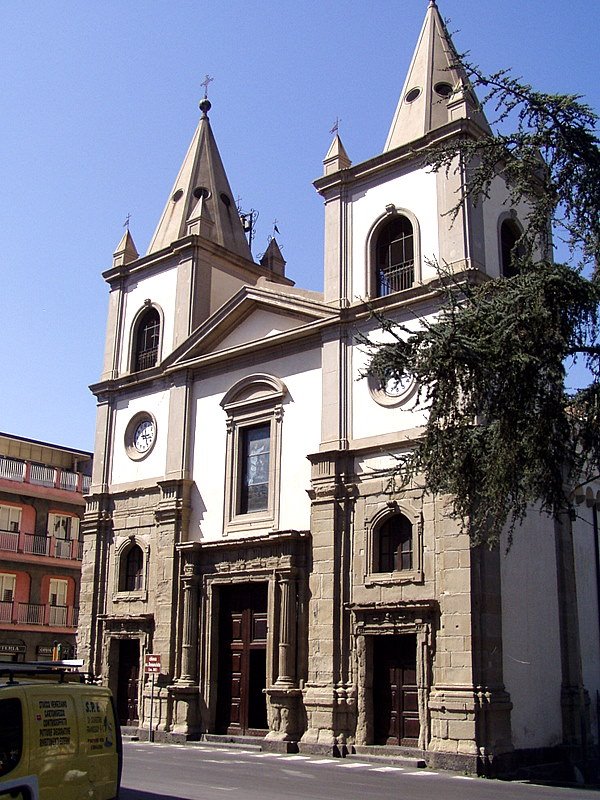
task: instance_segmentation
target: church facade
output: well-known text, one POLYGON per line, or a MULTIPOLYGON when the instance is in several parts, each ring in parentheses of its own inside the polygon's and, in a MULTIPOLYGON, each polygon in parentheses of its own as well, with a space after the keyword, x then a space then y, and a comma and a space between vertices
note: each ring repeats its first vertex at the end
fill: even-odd
POLYGON ((448 513, 448 498, 429 496, 416 487, 400 490, 388 480, 394 458, 414 445, 426 419, 412 382, 383 386, 362 375, 369 359, 358 337, 381 338, 374 310, 409 328, 436 312, 441 298, 434 260, 483 279, 509 273, 508 255, 524 210, 510 208, 500 179, 484 202, 466 206, 452 225, 448 215, 461 187, 461 171, 434 174, 423 167, 422 152, 432 144, 460 136, 481 137, 490 129, 453 57, 454 50, 435 3, 431 1, 383 153, 353 166, 337 134, 315 185, 325 204, 324 291, 320 293, 295 288, 274 238, 259 264, 253 260, 209 121, 210 101, 201 101, 201 119, 147 253, 140 257, 127 230, 104 277, 111 287, 104 370, 93 390, 98 400, 94 472, 82 527, 84 540, 78 656, 114 690, 121 723, 148 727, 150 709, 159 735, 181 740, 208 734, 260 736, 275 746, 318 752, 360 752, 360 747, 409 748, 431 764, 477 771, 509 768, 521 758, 550 756, 558 747, 585 748, 597 739, 600 647, 598 621, 597 493, 582 494, 578 519, 556 521, 532 511, 508 552, 474 548, 448 513), (162 656, 153 699, 143 669, 146 654, 162 656))

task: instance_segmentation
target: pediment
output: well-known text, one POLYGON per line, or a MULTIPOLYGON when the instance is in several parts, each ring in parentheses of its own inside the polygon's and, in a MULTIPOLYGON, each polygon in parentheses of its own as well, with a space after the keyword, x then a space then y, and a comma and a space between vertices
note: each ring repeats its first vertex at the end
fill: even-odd
POLYGON ((250 345, 262 346, 272 340, 285 339, 287 334, 297 333, 305 329, 308 335, 316 323, 336 317, 336 310, 318 301, 306 296, 256 287, 244 287, 204 323, 163 362, 169 366, 182 365, 206 355, 241 350, 250 345))

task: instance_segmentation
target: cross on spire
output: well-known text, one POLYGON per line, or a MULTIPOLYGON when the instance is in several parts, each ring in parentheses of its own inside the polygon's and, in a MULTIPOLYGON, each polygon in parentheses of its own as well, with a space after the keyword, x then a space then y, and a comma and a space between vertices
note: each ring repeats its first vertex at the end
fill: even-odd
POLYGON ((123 224, 123 227, 127 229, 129 231, 131 215, 132 214, 128 213, 123 224))
POLYGON ((205 100, 207 98, 208 88, 210 83, 214 81, 214 78, 212 77, 208 74, 206 74, 205 79, 200 85, 205 88, 204 89, 204 96, 205 100))
POLYGON ((337 134, 339 130, 339 125, 341 121, 340 117, 336 117, 336 119, 330 131, 331 134, 337 134))

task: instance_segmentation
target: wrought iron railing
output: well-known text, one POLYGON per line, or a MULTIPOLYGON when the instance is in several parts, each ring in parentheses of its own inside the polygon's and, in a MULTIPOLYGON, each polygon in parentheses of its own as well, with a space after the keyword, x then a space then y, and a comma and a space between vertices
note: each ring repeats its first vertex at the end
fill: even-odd
POLYGON ((23 553, 45 556, 50 555, 50 547, 51 537, 45 535, 31 534, 25 533, 27 534, 23 534, 23 553))
POLYGON ((71 492, 85 493, 90 490, 91 478, 81 473, 18 459, 0 456, 0 477, 8 480, 28 483, 41 486, 60 489, 71 492))
POLYGON ((18 552, 20 532, 0 530, 0 550, 14 552, 18 552))
POLYGON ((78 539, 61 539, 47 535, 7 531, 0 530, 0 551, 19 552, 30 555, 45 556, 71 560, 82 560, 83 550, 83 543, 78 539))
POLYGON ((0 478, 22 482, 25 478, 25 461, 14 459, 6 457, 0 457, 0 478))
POLYGON ((71 606, 29 603, 17 603, 2 601, 0 605, 0 623, 12 623, 53 627, 70 628, 75 628, 78 623, 79 608, 71 606), (17 606, 15 620, 14 607, 17 606))
POLYGON ((410 288, 414 282, 414 261, 410 260, 390 267, 381 267, 377 269, 378 296, 383 296, 410 288))
POLYGON ((13 616, 13 609, 14 605, 13 601, 0 601, 0 622, 8 623, 12 622, 13 616))
POLYGON ((25 603, 19 602, 18 607, 17 622, 23 624, 28 624, 43 625, 45 622, 45 612, 46 606, 42 604, 25 603))

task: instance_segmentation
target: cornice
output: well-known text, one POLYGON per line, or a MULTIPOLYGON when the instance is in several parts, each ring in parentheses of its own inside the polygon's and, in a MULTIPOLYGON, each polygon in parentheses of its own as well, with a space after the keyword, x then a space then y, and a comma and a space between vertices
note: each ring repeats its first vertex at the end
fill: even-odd
POLYGON ((233 253, 217 243, 197 234, 192 234, 175 241, 169 246, 153 253, 143 256, 132 262, 111 268, 102 273, 102 277, 111 285, 119 281, 146 271, 151 268, 160 267, 163 262, 174 257, 178 257, 202 250, 210 256, 226 261, 228 265, 232 265, 255 274, 259 277, 267 277, 271 282, 279 283, 283 286, 293 286, 295 282, 284 276, 277 275, 270 270, 237 254, 233 253))
POLYGON ((413 142, 383 153, 334 173, 317 178, 313 183, 319 193, 324 194, 342 186, 354 185, 375 176, 383 170, 388 171, 393 168, 410 166, 414 162, 422 158, 424 151, 448 139, 460 136, 470 136, 474 138, 480 138, 486 134, 476 123, 469 119, 459 119, 429 133, 413 142))

